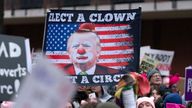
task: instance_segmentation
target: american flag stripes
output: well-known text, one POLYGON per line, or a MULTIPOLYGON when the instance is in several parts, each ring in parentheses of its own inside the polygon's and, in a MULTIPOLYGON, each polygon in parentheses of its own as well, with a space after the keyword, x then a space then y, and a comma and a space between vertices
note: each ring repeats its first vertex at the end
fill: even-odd
POLYGON ((129 33, 130 25, 126 24, 96 24, 96 30, 100 38, 102 50, 98 63, 103 65, 118 69, 123 68, 129 64, 127 63, 131 60, 129 59, 133 59, 133 52, 134 54, 133 45, 133 38, 129 33))
MULTIPOLYGON (((101 45, 101 50, 102 48, 101 54, 99 58, 98 63, 99 64, 113 68, 118 69, 122 69, 129 64, 129 60, 134 59, 133 56, 134 51, 133 42, 133 38, 134 37, 129 34, 129 30, 131 26, 127 24, 95 24, 95 30, 97 33, 100 39, 101 45)), ((46 41, 45 46, 46 44, 45 50, 46 48, 45 54, 50 58, 49 60, 53 63, 55 63, 61 66, 64 66, 71 63, 71 62, 68 55, 66 50, 67 44, 67 40, 70 36, 73 33, 78 29, 79 25, 75 23, 71 24, 66 24, 50 23, 52 24, 48 24, 47 35, 46 41)))

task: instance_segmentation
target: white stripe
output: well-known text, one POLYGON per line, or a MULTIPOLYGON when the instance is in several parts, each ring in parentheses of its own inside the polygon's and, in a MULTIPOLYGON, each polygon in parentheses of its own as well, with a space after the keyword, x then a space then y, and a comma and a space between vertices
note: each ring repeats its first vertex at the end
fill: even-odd
POLYGON ((71 64, 72 62, 68 59, 47 59, 52 63, 58 63, 71 64))
POLYGON ((133 59, 131 58, 115 58, 111 59, 100 59, 99 58, 98 63, 116 63, 127 62, 131 62, 129 61, 133 59))
MULTIPOLYGON (((129 58, 115 58, 117 59, 113 58, 115 59, 99 59, 97 63, 115 63, 128 62, 133 59, 129 58)), ((71 59, 47 59, 51 62, 49 63, 53 63, 60 64, 58 63, 69 64, 73 63, 69 60, 71 59)))
POLYGON ((124 25, 122 26, 118 26, 104 27, 95 27, 95 30, 98 31, 108 31, 121 30, 127 30, 131 28, 130 25, 124 25))
MULTIPOLYGON (((107 51, 101 51, 101 53, 99 54, 103 55, 116 54, 130 54, 134 53, 134 50, 132 49, 129 49, 125 50, 121 50, 107 51)), ((45 55, 68 55, 66 51, 46 51, 45 55)))
POLYGON ((68 55, 67 51, 47 51, 46 50, 45 55, 68 55))
POLYGON ((115 42, 111 43, 101 43, 101 47, 108 47, 121 46, 133 46, 133 43, 131 42, 115 42))
POLYGON ((126 38, 133 37, 128 34, 114 34, 112 35, 98 35, 100 39, 113 39, 122 38, 126 38))
POLYGON ((101 53, 99 54, 104 55, 108 55, 111 54, 109 55, 114 54, 133 54, 134 52, 134 50, 132 49, 128 49, 126 50, 122 50, 108 51, 101 51, 101 53))
POLYGON ((109 68, 118 69, 125 69, 127 67, 125 66, 108 66, 109 68))

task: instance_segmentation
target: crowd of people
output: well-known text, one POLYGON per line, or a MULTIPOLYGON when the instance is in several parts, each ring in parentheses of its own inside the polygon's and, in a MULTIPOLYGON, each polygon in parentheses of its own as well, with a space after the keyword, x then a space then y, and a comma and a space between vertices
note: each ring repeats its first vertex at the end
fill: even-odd
MULTIPOLYGON (((186 102, 184 99, 184 93, 181 93, 178 88, 177 85, 180 79, 179 75, 177 74, 172 75, 168 76, 162 76, 159 71, 158 69, 150 69, 148 72, 140 74, 136 72, 128 72, 130 73, 124 75, 117 84, 118 85, 104 86, 77 86, 77 88, 76 92, 66 105, 65 108, 191 108, 191 102, 186 102)), ((7 101, 3 101, 1 104, 1 108, 11 108, 13 104, 13 102, 7 101)))
MULTIPOLYGON (((113 105, 114 108, 184 108, 190 105, 190 102, 186 103, 184 100, 184 96, 177 87, 177 84, 180 78, 177 74, 168 76, 162 76, 159 70, 155 68, 156 69, 150 69, 146 72, 141 72, 141 75, 137 72, 130 72, 123 76, 117 84, 118 85, 106 86, 78 86, 77 92, 71 100, 67 103, 67 108, 97 108, 102 104, 113 105)), ((97 65, 97 61, 101 52, 101 45, 100 40, 95 30, 94 24, 90 23, 82 23, 79 28, 69 39, 67 47, 70 58, 73 64, 71 64, 65 67, 66 72, 74 73, 71 75, 88 75, 99 74, 120 73, 117 70, 97 65)))
MULTIPOLYGON (((180 79, 179 75, 176 74, 168 76, 162 76, 159 70, 155 68, 156 69, 149 69, 148 72, 144 72, 140 73, 136 72, 130 72, 124 75, 119 81, 116 85, 108 85, 102 86, 104 85, 92 86, 78 86, 76 92, 72 98, 68 102, 64 108, 192 108, 191 102, 185 102, 183 93, 181 93, 177 87, 177 85, 180 79)), ((83 24, 79 27, 78 31, 71 36, 68 41, 67 49, 71 60, 73 64, 69 64, 64 68, 69 75, 83 75, 106 74, 115 74, 120 72, 117 70, 110 68, 98 65, 97 61, 99 57, 101 49, 99 37, 97 35, 94 31, 95 29, 93 24, 83 24)), ((14 102, 4 101, 1 104, 1 108, 11 108, 14 102)))
POLYGON ((150 69, 148 72, 141 74, 135 72, 131 72, 122 77, 118 84, 114 86, 78 86, 78 88, 75 96, 68 103, 66 107, 69 108, 100 108, 101 104, 107 105, 102 108, 108 108, 107 106, 110 106, 110 108, 191 108, 191 103, 184 100, 184 93, 180 92, 177 85, 180 79, 179 75, 177 74, 172 75, 168 76, 162 76, 159 71, 158 69, 150 69))

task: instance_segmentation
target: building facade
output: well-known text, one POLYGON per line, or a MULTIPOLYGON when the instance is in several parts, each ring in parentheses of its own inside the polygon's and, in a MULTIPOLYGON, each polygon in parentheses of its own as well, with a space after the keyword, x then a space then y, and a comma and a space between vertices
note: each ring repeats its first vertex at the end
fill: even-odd
POLYGON ((82 10, 90 9, 93 10, 113 10, 128 9, 132 9, 140 7, 142 8, 142 16, 141 39, 141 46, 149 45, 153 48, 158 49, 175 51, 175 55, 173 59, 171 73, 180 73, 181 76, 184 76, 184 68, 187 66, 192 65, 192 42, 191 44, 192 38, 192 0, 4 0, 4 21, 3 30, 5 34, 24 36, 30 38, 31 48, 40 49, 42 48, 44 29, 46 13, 50 8, 82 10))

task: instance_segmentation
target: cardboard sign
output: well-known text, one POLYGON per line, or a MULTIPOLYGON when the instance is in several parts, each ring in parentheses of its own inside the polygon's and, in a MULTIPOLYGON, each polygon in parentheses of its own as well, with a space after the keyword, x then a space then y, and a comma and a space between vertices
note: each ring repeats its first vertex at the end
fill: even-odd
POLYGON ((152 48, 149 46, 143 46, 141 47, 140 48, 140 65, 141 63, 141 62, 144 57, 146 52, 150 52, 148 51, 152 48))
POLYGON ((141 61, 140 67, 140 71, 141 73, 146 72, 148 72, 148 70, 156 68, 159 62, 153 59, 146 55, 144 55, 143 59, 141 61))
POLYGON ((20 92, 13 108, 64 108, 66 104, 66 102, 68 102, 72 95, 75 90, 74 86, 65 76, 64 72, 60 70, 51 64, 48 63, 47 60, 40 60, 33 68, 32 73, 25 79, 22 87, 20 92))
POLYGON ((31 57, 30 52, 29 39, 27 39, 23 37, 12 36, 0 34, 0 99, 1 101, 6 100, 10 100, 13 95, 18 92, 21 82, 21 81, 28 73, 31 69, 31 57))
POLYGON ((192 66, 188 66, 190 67, 186 67, 185 70, 185 100, 188 101, 192 101, 192 66))
POLYGON ((174 51, 156 50, 158 49, 146 49, 148 50, 144 50, 147 52, 141 51, 143 52, 151 58, 159 62, 156 68, 158 68, 161 73, 161 75, 165 76, 169 76, 169 73, 171 72, 169 72, 171 68, 171 64, 173 59, 174 53, 174 51))
POLYGON ((121 77, 120 77, 115 74, 124 74, 128 72, 133 71, 138 72, 139 66, 140 30, 141 14, 141 10, 139 7, 138 9, 126 10, 107 10, 103 11, 93 10, 52 10, 47 13, 47 18, 45 28, 46 28, 44 38, 43 52, 49 57, 49 61, 59 66, 66 71, 71 78, 75 79, 74 83, 85 85, 111 85, 117 83, 121 77))

